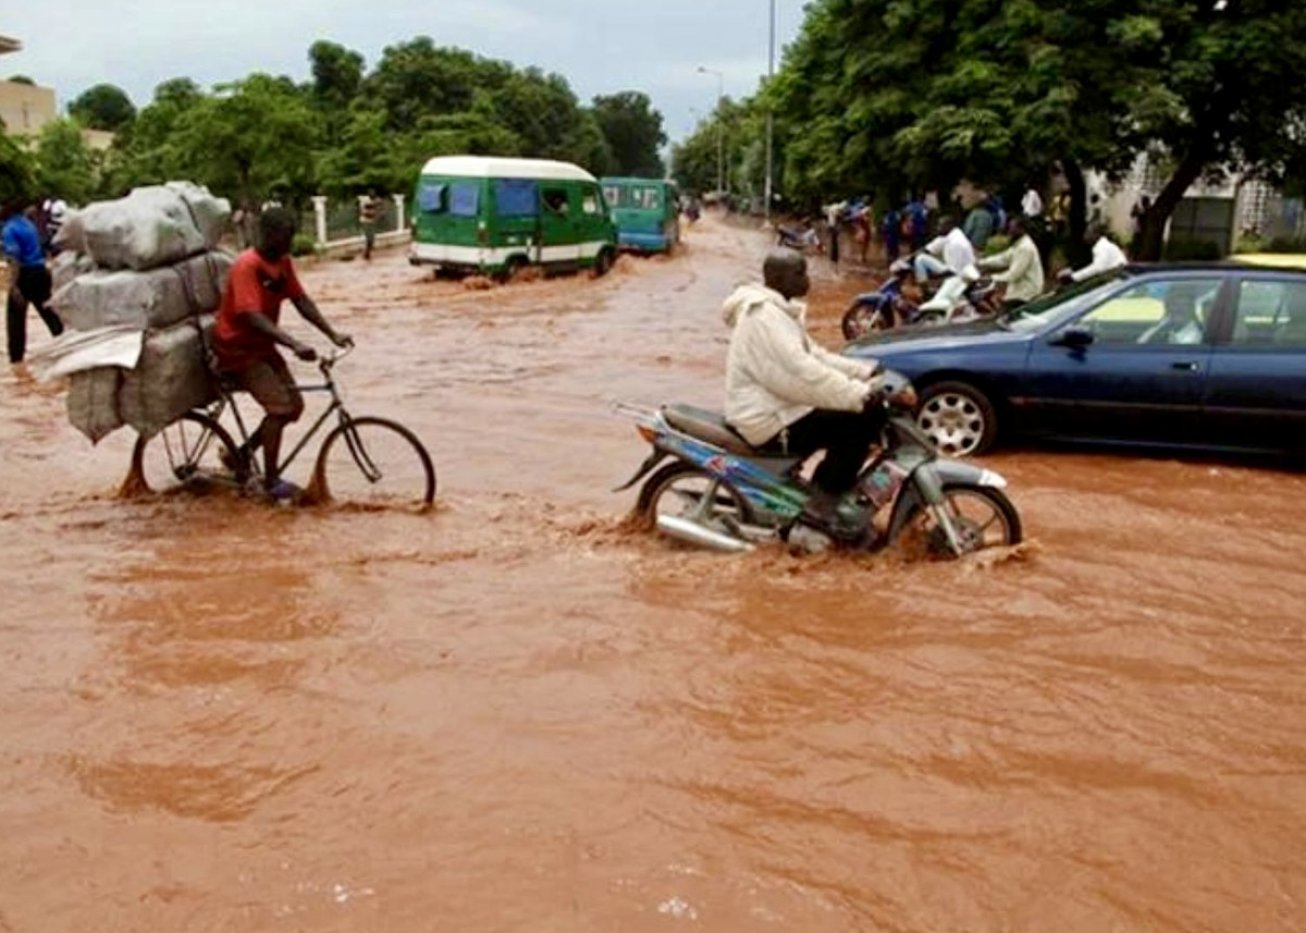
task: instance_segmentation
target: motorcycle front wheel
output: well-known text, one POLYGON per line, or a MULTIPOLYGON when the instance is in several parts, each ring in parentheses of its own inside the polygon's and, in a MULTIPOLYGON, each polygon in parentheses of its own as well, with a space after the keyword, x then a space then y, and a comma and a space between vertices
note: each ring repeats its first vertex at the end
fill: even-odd
MULTIPOLYGON (((950 485, 943 487, 944 503, 965 555, 992 548, 1016 546, 1024 539, 1020 516, 1011 501, 1001 490, 989 486, 950 485)), ((917 506, 907 520, 899 540, 909 550, 921 549, 928 557, 950 559, 957 556, 950 545, 946 531, 929 508, 917 506)))

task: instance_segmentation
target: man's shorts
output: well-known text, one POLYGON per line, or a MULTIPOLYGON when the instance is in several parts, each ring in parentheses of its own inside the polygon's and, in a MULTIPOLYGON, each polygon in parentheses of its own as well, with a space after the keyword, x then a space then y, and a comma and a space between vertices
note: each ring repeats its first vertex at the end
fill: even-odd
POLYGON ((241 389, 247 391, 270 416, 279 417, 292 422, 298 420, 304 409, 303 397, 296 385, 285 361, 277 354, 252 361, 240 370, 226 374, 241 389))

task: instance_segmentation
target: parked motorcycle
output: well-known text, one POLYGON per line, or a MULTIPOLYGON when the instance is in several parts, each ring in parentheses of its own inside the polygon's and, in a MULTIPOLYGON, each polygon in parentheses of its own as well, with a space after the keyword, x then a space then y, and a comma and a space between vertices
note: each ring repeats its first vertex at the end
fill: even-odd
MULTIPOLYGON (((686 405, 670 405, 657 410, 621 405, 621 410, 635 419, 638 432, 654 449, 632 478, 615 491, 629 490, 642 480, 636 511, 661 533, 690 544, 729 553, 747 552, 762 542, 811 540, 812 528, 798 521, 814 488, 799 474, 805 458, 759 451, 742 440, 717 413, 686 405)), ((910 535, 919 537, 929 555, 943 557, 959 557, 986 548, 1018 544, 1022 538, 1021 518, 1003 491, 1007 482, 996 472, 941 457, 911 419, 916 394, 897 376, 899 387, 885 395, 887 422, 879 451, 868 463, 839 507, 838 525, 817 530, 827 543, 854 550, 878 551, 910 535)))

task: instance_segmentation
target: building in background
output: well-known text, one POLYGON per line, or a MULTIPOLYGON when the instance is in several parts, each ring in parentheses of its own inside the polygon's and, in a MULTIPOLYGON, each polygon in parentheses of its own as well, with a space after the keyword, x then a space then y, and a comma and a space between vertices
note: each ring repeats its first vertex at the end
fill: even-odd
MULTIPOLYGON (((0 82, 0 118, 3 122, 3 132, 8 135, 26 137, 30 140, 35 138, 46 124, 55 120, 59 115, 56 96, 54 89, 26 83, 7 80, 0 82)), ((101 130, 84 129, 81 134, 89 147, 101 151, 108 149, 112 144, 115 134, 101 130)), ((0 55, 22 51, 22 43, 18 40, 0 35, 0 55)))
MULTIPOLYGON (((54 89, 12 81, 0 81, 0 118, 4 123, 5 132, 10 135, 35 136, 44 125, 57 117, 56 99, 54 89)), ((23 45, 18 40, 0 35, 0 55, 21 51, 23 45)))

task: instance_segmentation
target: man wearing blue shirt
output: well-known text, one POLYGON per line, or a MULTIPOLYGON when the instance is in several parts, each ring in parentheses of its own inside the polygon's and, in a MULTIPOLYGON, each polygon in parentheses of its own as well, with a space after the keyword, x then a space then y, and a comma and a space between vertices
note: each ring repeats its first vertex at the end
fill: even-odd
POLYGON ((64 330, 61 321, 46 305, 51 295, 52 281, 35 223, 25 214, 21 203, 10 203, 0 213, 3 224, 0 236, 8 269, 9 287, 6 319, 9 357, 11 364, 21 363, 25 355, 26 343, 26 315, 28 304, 34 305, 53 336, 57 336, 64 330))

